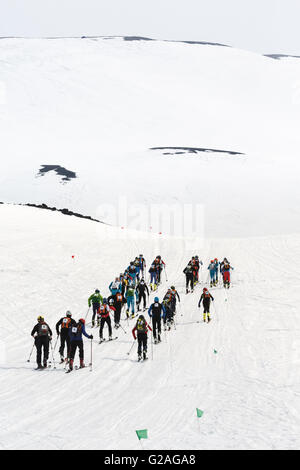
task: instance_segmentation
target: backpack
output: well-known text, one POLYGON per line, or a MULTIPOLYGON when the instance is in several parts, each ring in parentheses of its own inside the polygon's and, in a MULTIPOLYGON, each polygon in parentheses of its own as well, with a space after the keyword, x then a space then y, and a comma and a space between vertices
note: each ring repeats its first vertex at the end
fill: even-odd
POLYGON ((71 332, 73 336, 76 336, 80 334, 82 330, 82 326, 80 322, 78 323, 72 327, 71 332))
POLYGON ((136 324, 136 328, 139 333, 146 333, 147 328, 146 321, 145 319, 138 319, 137 323, 136 324))
POLYGON ((122 294, 119 292, 117 294, 116 292, 115 299, 116 297, 116 302, 122 302, 123 298, 122 294))
POLYGON ((61 324, 61 328, 69 328, 71 322, 71 318, 66 317, 64 318, 63 319, 61 324))
POLYGON ((39 329, 38 336, 48 336, 49 332, 49 328, 47 324, 43 322, 39 325, 39 329))

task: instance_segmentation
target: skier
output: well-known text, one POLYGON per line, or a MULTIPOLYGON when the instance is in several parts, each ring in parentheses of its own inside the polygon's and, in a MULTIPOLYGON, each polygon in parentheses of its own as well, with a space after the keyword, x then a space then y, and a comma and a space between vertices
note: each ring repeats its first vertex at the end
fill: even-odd
POLYGON ((172 303, 171 305, 172 299, 172 297, 168 291, 163 300, 162 304, 165 310, 165 314, 163 318, 164 325, 164 329, 166 332, 167 328, 170 332, 171 326, 174 322, 174 313, 172 309, 172 303))
POLYGON ((144 278, 144 274, 145 274, 144 272, 146 268, 146 262, 144 256, 143 258, 143 254, 140 254, 138 258, 139 260, 139 267, 142 274, 142 278, 144 278))
POLYGON ((60 336, 60 341, 61 343, 59 351, 60 356, 61 360, 61 363, 63 363, 65 359, 64 356, 64 349, 66 344, 67 350, 67 359, 69 359, 70 349, 70 339, 69 330, 72 326, 76 325, 76 320, 72 319, 72 315, 70 311, 67 311, 65 316, 59 320, 56 324, 56 328, 57 336, 60 336), (60 326, 60 331, 59 329, 60 326))
POLYGON ((216 266, 213 259, 211 261, 207 269, 209 270, 210 278, 210 287, 212 287, 216 285, 216 266))
POLYGON ((113 305, 115 309, 114 316, 114 326, 116 329, 120 327, 120 320, 122 308, 125 303, 126 303, 126 299, 124 297, 121 292, 117 292, 113 297, 114 303, 113 305))
POLYGON ((192 292, 193 292, 194 286, 194 277, 193 268, 189 263, 183 271, 186 277, 186 294, 189 293, 189 285, 190 283, 191 291, 192 292))
POLYGON ((98 310, 103 300, 102 295, 101 297, 100 292, 97 288, 94 293, 90 296, 88 300, 88 305, 90 309, 92 303, 93 310, 92 323, 92 327, 94 327, 95 323, 95 318, 98 310))
POLYGON ((198 304, 199 309, 201 305, 202 300, 203 302, 204 311, 203 314, 203 321, 206 322, 206 313, 207 315, 207 322, 210 322, 210 304, 211 300, 214 301, 214 299, 210 293, 209 292, 207 288, 204 288, 198 304))
POLYGON ((139 282, 137 286, 138 300, 137 308, 138 312, 140 309, 140 305, 143 298, 143 307, 145 311, 146 309, 146 292, 149 298, 149 290, 147 285, 146 284, 144 279, 142 278, 140 282, 139 282))
POLYGON ((127 309, 126 314, 128 319, 129 318, 130 310, 131 308, 131 317, 132 319, 135 315, 135 297, 136 293, 135 290, 135 286, 134 282, 130 281, 126 289, 126 293, 127 309))
POLYGON ((143 354, 143 360, 147 360, 147 338, 148 328, 151 332, 153 330, 152 329, 148 323, 146 321, 143 315, 139 315, 137 322, 135 326, 132 331, 133 336, 135 341, 136 339, 136 333, 137 331, 138 349, 138 361, 142 360, 142 352, 143 354))
POLYGON ((154 299, 154 303, 152 303, 148 310, 149 315, 152 320, 153 335, 154 339, 154 344, 156 344, 161 341, 161 318, 165 319, 166 311, 164 305, 161 303, 159 303, 159 299, 160 298, 156 297, 154 299))
POLYGON ((177 299, 180 304, 180 297, 177 291, 174 286, 171 286, 170 290, 171 296, 171 308, 174 314, 176 313, 176 307, 177 299))
POLYGON ((230 264, 227 260, 223 263, 222 270, 223 282, 224 288, 228 288, 229 290, 231 280, 230 275, 230 270, 234 270, 234 268, 230 266, 230 264))
POLYGON ((151 291, 155 291, 157 288, 157 268, 155 264, 152 264, 150 267, 149 271, 150 275, 150 287, 151 291))
POLYGON ((217 258, 215 258, 214 261, 215 266, 216 270, 216 272, 215 277, 216 275, 215 283, 218 284, 218 280, 219 266, 220 264, 217 258))
POLYGON ((107 323, 109 332, 109 340, 112 340, 112 331, 111 320, 110 315, 111 311, 115 312, 115 307, 111 305, 108 305, 107 300, 105 297, 102 304, 99 308, 98 312, 98 316, 100 319, 100 329, 99 333, 100 339, 100 344, 103 340, 103 330, 105 323, 107 323))
POLYGON ((135 282, 138 272, 138 270, 136 266, 135 267, 133 260, 131 263, 130 261, 130 266, 127 268, 128 274, 130 278, 133 282, 135 282))
POLYGON ((89 339, 93 340, 93 335, 88 335, 85 329, 85 319, 80 319, 77 324, 73 325, 69 330, 70 338, 70 355, 69 368, 68 372, 71 372, 73 369, 73 364, 77 347, 79 350, 80 368, 85 368, 84 359, 84 351, 82 335, 83 335, 89 339))
POLYGON ((156 268, 157 272, 157 284, 160 284, 161 282, 161 273, 164 268, 165 270, 165 262, 162 260, 160 255, 158 255, 155 259, 152 264, 154 264, 156 268))
POLYGON ((37 319, 38 323, 34 327, 30 335, 34 338, 37 351, 36 362, 37 360, 37 370, 40 369, 46 368, 49 355, 49 343, 52 339, 52 332, 48 324, 45 322, 44 317, 40 316, 37 319), (42 364, 42 349, 43 351, 43 367, 42 364))
POLYGON ((203 266, 203 264, 201 260, 199 260, 199 257, 197 255, 193 258, 195 259, 194 268, 194 282, 195 284, 199 282, 199 274, 200 266, 203 266))

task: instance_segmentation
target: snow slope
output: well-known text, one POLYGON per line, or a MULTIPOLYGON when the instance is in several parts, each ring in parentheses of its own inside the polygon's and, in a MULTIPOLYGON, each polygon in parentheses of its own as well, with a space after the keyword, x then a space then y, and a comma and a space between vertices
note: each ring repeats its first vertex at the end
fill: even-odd
MULTIPOLYGON (((0 79, 3 98, 0 105, 0 170, 1 200, 8 202, 46 203, 51 206, 64 207, 118 225, 120 221, 102 206, 107 203, 117 206, 121 197, 126 197, 129 207, 138 202, 147 206, 163 201, 167 204, 202 204, 205 211, 205 235, 223 237, 286 234, 299 231, 298 159, 300 139, 298 130, 300 114, 299 82, 300 62, 296 59, 277 60, 232 48, 209 45, 156 41, 126 41, 122 38, 16 39, 0 40, 0 79), (240 152, 242 156, 210 153, 165 155, 164 151, 152 151, 154 147, 198 147, 240 152), (41 165, 60 165, 78 177, 62 185, 62 178, 51 172, 37 178, 41 165)), ((151 219, 140 228, 146 231, 151 225, 157 233, 161 227, 151 219)))
MULTIPOLYGON (((145 449, 298 449, 300 444, 299 319, 300 238, 295 235, 234 239, 207 239, 202 249, 188 250, 184 240, 172 240, 153 235, 142 239, 127 231, 122 242, 118 238, 121 230, 92 222, 32 208, 0 204, 0 217, 3 224, 0 233, 1 260, 0 277, 1 346, 0 383, 0 448, 6 449, 140 449, 134 430, 148 428, 149 440, 141 442, 145 449), (109 344, 93 345, 93 372, 87 369, 65 375, 61 366, 42 372, 33 372, 34 362, 26 363, 32 344, 30 333, 37 316, 42 313, 53 328, 66 309, 71 309, 75 318, 85 316, 87 309, 87 297, 97 286, 105 294, 112 278, 126 267, 131 258, 142 251, 149 263, 160 252, 167 263, 168 283, 164 282, 159 291, 160 298, 168 286, 174 283, 183 298, 178 310, 176 330, 163 334, 163 343, 153 347, 153 358, 144 363, 136 363, 136 350, 127 356, 132 340, 130 331, 132 324, 121 323, 128 333, 118 333, 119 339, 109 344), (197 307, 200 291, 199 285, 194 294, 185 297, 182 271, 189 257, 198 252, 205 264, 213 257, 227 256, 235 267, 232 290, 226 292, 221 288, 212 289, 215 300, 211 324, 195 323, 200 315, 197 307), (205 410, 203 417, 197 422, 195 407, 205 410)), ((89 340, 85 344, 86 362, 89 362, 89 340)), ((207 276, 205 268, 201 274, 202 282, 206 282, 207 276)))

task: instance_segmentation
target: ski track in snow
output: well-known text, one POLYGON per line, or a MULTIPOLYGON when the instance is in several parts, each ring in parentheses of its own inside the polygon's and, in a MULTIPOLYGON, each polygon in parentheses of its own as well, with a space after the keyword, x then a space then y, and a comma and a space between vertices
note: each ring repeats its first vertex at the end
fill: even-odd
MULTIPOLYGON (((0 447, 12 449, 140 449, 134 430, 145 428, 149 429, 149 439, 143 442, 144 449, 297 449, 300 443, 299 395, 300 389, 298 352, 300 323, 297 317, 299 266, 300 241, 298 236, 207 241, 201 250, 186 250, 183 241, 153 238, 119 241, 112 238, 118 229, 108 228, 111 237, 99 237, 105 227, 86 221, 32 208, 5 205, 0 207, 1 220, 5 220, 6 231, 0 233, 0 246, 3 254, 0 273, 1 297, 1 340, 6 346, 6 360, 0 360, 0 447), (149 264, 159 252, 167 264, 168 283, 164 274, 157 295, 161 298, 172 283, 178 288, 182 302, 178 305, 175 329, 162 334, 162 343, 151 347, 148 341, 148 362, 137 363, 136 347, 127 355, 133 340, 131 330, 136 321, 121 322, 127 333, 118 330, 118 340, 108 344, 98 345, 98 330, 88 328, 94 335, 92 373, 89 368, 66 375, 62 366, 35 373, 35 350, 29 365, 26 361, 32 346, 30 333, 38 315, 44 314, 54 333, 56 321, 70 308, 76 320, 87 313, 87 297, 97 286, 107 295, 109 282, 128 265, 131 258, 141 251, 149 264), (211 311, 211 324, 196 323, 203 315, 197 307, 202 286, 207 282, 207 262, 214 256, 227 256, 235 269, 232 275, 232 288, 227 291, 219 286, 210 290, 215 299, 211 311), (186 295, 183 270, 188 260, 197 252, 202 260, 201 283, 197 285, 193 294, 186 295), (195 407, 205 410, 203 417, 197 421, 195 407)), ((90 342, 85 340, 85 363, 89 364, 90 342)))

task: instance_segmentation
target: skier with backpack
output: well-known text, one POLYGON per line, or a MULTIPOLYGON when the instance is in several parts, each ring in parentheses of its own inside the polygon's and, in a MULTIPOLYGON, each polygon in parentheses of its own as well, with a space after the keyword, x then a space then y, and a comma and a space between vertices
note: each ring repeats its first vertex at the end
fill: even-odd
POLYGON ((77 347, 79 351, 80 368, 85 368, 84 359, 84 350, 82 334, 89 339, 93 340, 93 335, 88 335, 85 329, 85 320, 81 318, 76 324, 71 327, 69 332, 70 336, 70 351, 69 370, 66 372, 71 372, 73 369, 74 360, 77 347))
POLYGON ((199 309, 203 301, 204 312, 203 313, 203 321, 206 322, 206 313, 207 315, 207 322, 210 322, 210 304, 211 300, 214 301, 214 299, 212 295, 209 292, 207 288, 204 288, 198 304, 199 309))
POLYGON ((159 303, 159 299, 160 298, 156 297, 154 299, 154 303, 152 303, 148 310, 149 315, 152 320, 153 335, 154 339, 154 344, 156 344, 161 341, 161 322, 162 318, 165 319, 166 314, 166 310, 163 304, 159 303))
POLYGON ((147 284, 146 284, 144 279, 142 278, 140 282, 138 284, 136 290, 137 290, 138 298, 137 309, 139 312, 142 299, 143 301, 143 307, 145 311, 146 309, 146 294, 147 294, 149 298, 149 290, 147 284))
POLYGON ((222 268, 221 272, 223 277, 223 287, 229 289, 231 281, 230 272, 230 271, 235 269, 232 267, 231 266, 227 259, 225 258, 222 264, 222 268))
POLYGON ((62 364, 65 360, 64 355, 64 350, 66 344, 67 354, 67 359, 69 358, 70 350, 70 337, 69 332, 71 327, 75 325, 76 325, 76 320, 72 319, 72 315, 70 311, 67 311, 65 316, 60 319, 56 324, 56 328, 57 336, 60 336, 60 340, 61 344, 59 349, 60 359, 61 357, 61 362, 62 364))
POLYGON ((157 284, 159 285, 161 282, 161 273, 163 269, 165 269, 166 264, 165 263, 162 259, 160 255, 158 255, 153 262, 152 265, 154 265, 156 269, 157 277, 157 284))
POLYGON ((100 292, 97 288, 94 293, 90 296, 88 300, 88 305, 90 309, 91 305, 92 305, 93 310, 92 321, 92 327, 94 327, 95 323, 95 318, 98 310, 103 300, 102 295, 101 297, 100 292))
POLYGON ((135 326, 132 331, 133 336, 134 340, 138 339, 138 361, 145 360, 147 359, 147 336, 148 330, 152 331, 152 329, 148 323, 146 321, 143 315, 139 315, 138 319, 135 326), (136 337, 136 333, 137 331, 137 335, 136 337))
POLYGON ((183 271, 186 277, 186 294, 190 293, 189 292, 189 286, 190 284, 191 292, 193 292, 194 288, 194 273, 193 266, 189 264, 188 264, 184 270, 183 271))
POLYGON ((114 314, 114 326, 116 329, 120 327, 120 320, 122 308, 126 301, 125 297, 123 296, 121 292, 117 292, 113 297, 109 298, 108 299, 109 303, 112 298, 114 302, 113 305, 115 309, 114 314))
POLYGON ((152 264, 150 267, 149 271, 150 277, 150 287, 151 291, 155 291, 157 288, 157 268, 155 264, 152 264))
POLYGON ((115 307, 111 305, 109 305, 106 298, 104 298, 102 304, 99 308, 98 312, 98 316, 100 319, 100 331, 99 329, 100 343, 104 341, 103 336, 103 329, 105 324, 109 325, 108 326, 109 334, 109 340, 112 340, 112 328, 110 315, 111 311, 115 312, 115 307))
POLYGON ((214 261, 215 260, 211 260, 211 261, 207 269, 209 270, 210 280, 210 287, 212 287, 216 285, 216 269, 217 271, 216 265, 214 261))
POLYGON ((131 308, 131 317, 132 319, 135 315, 135 298, 136 294, 135 287, 135 283, 131 281, 130 281, 127 286, 126 291, 126 295, 125 293, 127 304, 127 309, 126 314, 128 319, 129 318, 130 310, 131 308))
POLYGON ((38 323, 34 327, 30 335, 34 338, 37 351, 36 361, 37 363, 37 371, 42 369, 47 368, 47 363, 49 355, 49 344, 52 339, 52 332, 48 324, 45 322, 44 317, 40 316, 37 319, 38 323), (42 352, 43 354, 43 366, 42 363, 42 352))
POLYGON ((117 292, 121 292, 122 290, 122 285, 118 276, 117 278, 116 276, 115 281, 110 282, 109 289, 110 291, 112 296, 114 296, 117 292))

